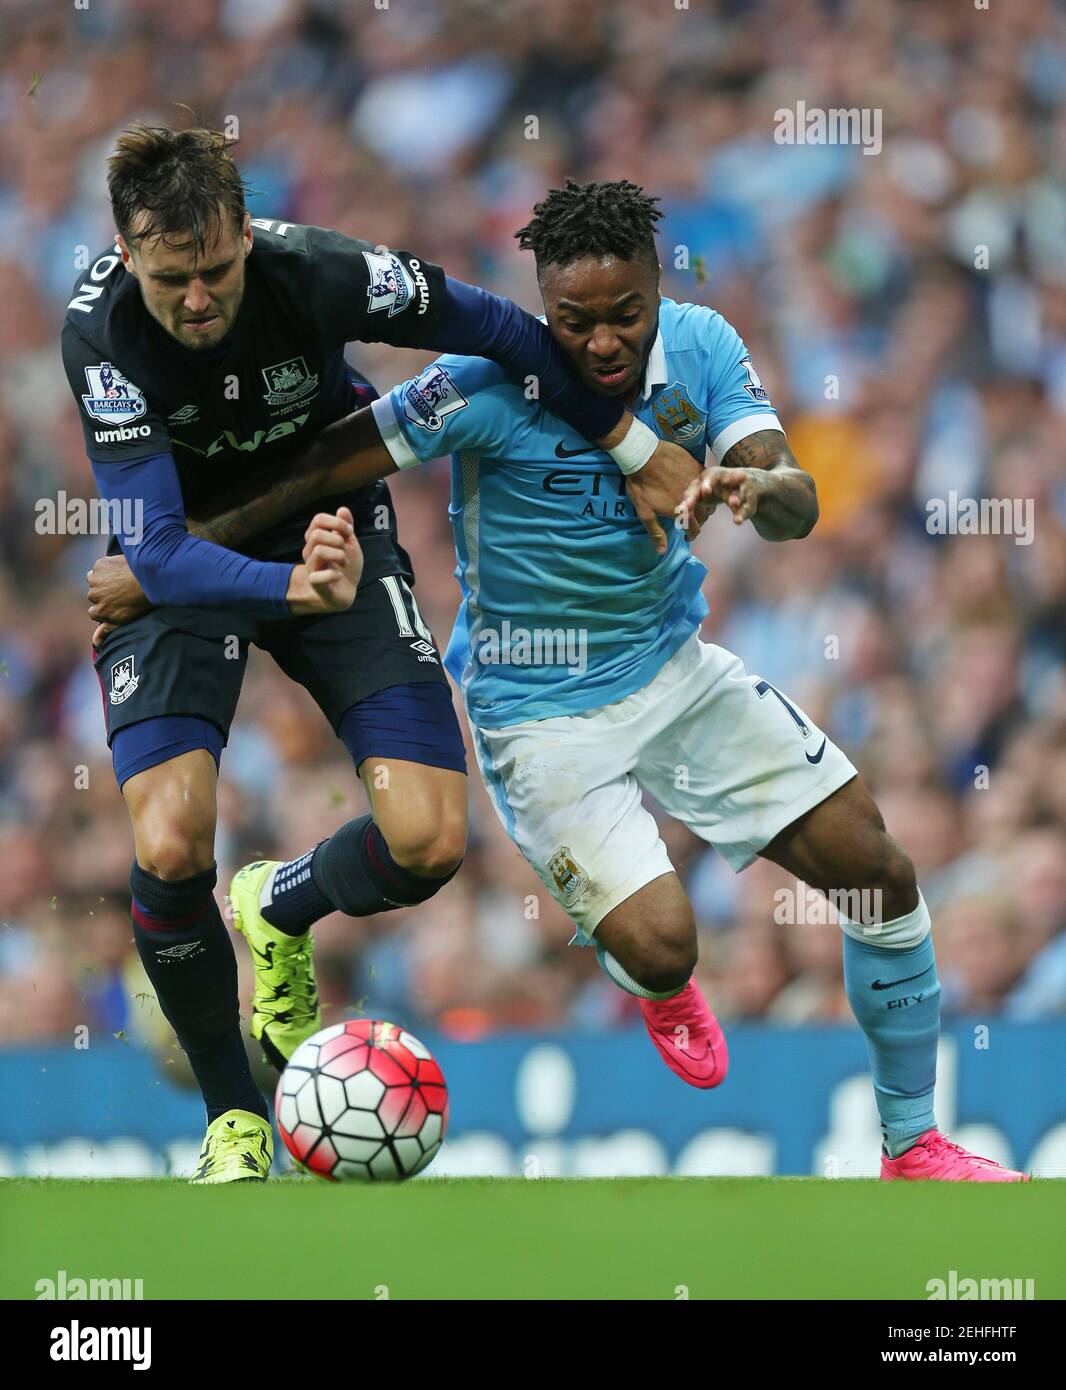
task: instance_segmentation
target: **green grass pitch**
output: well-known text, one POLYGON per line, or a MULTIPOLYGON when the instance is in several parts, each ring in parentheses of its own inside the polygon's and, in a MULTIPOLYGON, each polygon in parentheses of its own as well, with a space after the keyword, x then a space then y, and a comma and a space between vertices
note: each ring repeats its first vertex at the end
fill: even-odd
POLYGON ((1037 1299, 1066 1298, 1066 1264, 1060 1255, 1066 1222, 1066 1183, 1047 1181, 1024 1185, 888 1184, 810 1179, 425 1180, 405 1185, 333 1185, 295 1179, 198 1189, 179 1181, 79 1181, 12 1179, 0 1182, 0 1297, 32 1300, 40 1278, 141 1278, 146 1299, 224 1298, 393 1299, 589 1299, 762 1298, 925 1299, 932 1278, 1032 1278, 1037 1299))

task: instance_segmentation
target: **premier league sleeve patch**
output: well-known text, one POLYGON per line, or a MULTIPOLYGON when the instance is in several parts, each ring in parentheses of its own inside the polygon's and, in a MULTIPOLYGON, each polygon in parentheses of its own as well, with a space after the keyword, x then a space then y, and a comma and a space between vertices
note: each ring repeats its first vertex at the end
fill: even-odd
POLYGON ((470 402, 459 389, 446 369, 434 364, 403 389, 404 416, 414 424, 429 431, 436 432, 443 428, 444 417, 467 406, 470 402))
POLYGON ((121 425, 131 423, 146 414, 147 406, 143 392, 109 362, 103 362, 96 366, 88 366, 84 368, 88 384, 88 392, 81 397, 86 412, 89 416, 112 425, 121 425))
POLYGON ((740 365, 746 374, 748 379, 744 384, 744 390, 756 401, 768 404, 769 398, 768 393, 755 369, 750 354, 741 359, 740 365))
POLYGON ((414 296, 415 288, 412 278, 401 260, 392 253, 382 254, 364 251, 363 255, 369 268, 370 281, 367 287, 369 313, 387 310, 390 318, 403 311, 409 304, 414 296))

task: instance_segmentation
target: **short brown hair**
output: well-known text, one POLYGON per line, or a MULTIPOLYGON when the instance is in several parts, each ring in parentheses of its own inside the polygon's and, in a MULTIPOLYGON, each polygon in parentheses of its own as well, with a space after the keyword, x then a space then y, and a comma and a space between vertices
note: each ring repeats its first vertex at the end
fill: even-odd
POLYGON ((138 122, 126 128, 118 138, 115 152, 108 160, 108 186, 116 229, 131 244, 160 237, 177 250, 192 246, 202 256, 208 242, 222 234, 227 213, 241 227, 245 210, 245 185, 227 147, 230 142, 222 132, 199 128, 179 132, 138 122), (190 238, 179 243, 168 240, 172 235, 188 233, 190 238), (148 216, 135 234, 131 228, 142 213, 148 216))

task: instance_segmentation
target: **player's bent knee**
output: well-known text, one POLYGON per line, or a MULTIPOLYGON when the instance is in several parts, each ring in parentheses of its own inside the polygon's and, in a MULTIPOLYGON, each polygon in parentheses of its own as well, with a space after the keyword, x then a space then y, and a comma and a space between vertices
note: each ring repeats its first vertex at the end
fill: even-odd
POLYGON ((466 850, 466 818, 460 821, 445 821, 436 825, 408 826, 401 835, 385 837, 390 853, 397 864, 412 874, 432 879, 439 879, 453 874, 461 864, 466 850))
POLYGON ((695 932, 668 939, 648 942, 641 950, 630 972, 638 983, 654 993, 664 993, 683 987, 691 977, 698 959, 698 950, 695 932))
POLYGON ((694 968, 693 964, 672 966, 667 965, 642 971, 634 978, 646 989, 656 994, 664 994, 683 988, 691 977, 694 968))
POLYGON ((180 881, 203 872, 214 865, 213 838, 200 833, 185 831, 178 827, 137 835, 137 862, 148 872, 165 881, 171 882, 180 881))
POLYGON ((698 938, 691 906, 679 882, 672 874, 652 882, 607 914, 597 928, 597 941, 636 983, 655 994, 669 993, 683 987, 691 976, 698 959, 698 938))
POLYGON ((207 749, 197 749, 137 774, 124 783, 122 790, 133 828, 137 861, 145 871, 167 881, 177 881, 194 876, 212 867, 214 863, 215 807, 215 764, 207 749))

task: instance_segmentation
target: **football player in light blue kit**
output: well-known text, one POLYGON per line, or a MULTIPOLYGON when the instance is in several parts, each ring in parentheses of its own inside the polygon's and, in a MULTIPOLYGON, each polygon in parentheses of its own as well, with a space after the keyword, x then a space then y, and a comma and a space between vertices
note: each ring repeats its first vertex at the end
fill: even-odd
MULTIPOLYGON (((761 855, 826 893, 880 904, 874 921, 842 919, 846 989, 867 1040, 883 1133, 882 1178, 1020 1182, 1026 1176, 969 1153, 936 1130, 932 1106, 939 1027, 939 994, 929 918, 909 857, 890 836, 855 768, 806 714, 729 652, 699 640, 705 574, 678 525, 664 532, 649 510, 649 493, 485 359, 447 357, 320 436, 299 482, 258 502, 265 525, 287 507, 451 452, 453 459, 452 519, 463 600, 445 660, 463 693, 485 785, 511 838, 571 917, 613 982, 638 997, 650 1036, 670 1068, 694 1087, 713 1088, 727 1075, 725 1036, 692 976, 698 952, 694 915, 641 792, 714 846, 737 872, 761 855)), ((720 314, 659 297, 655 200, 627 181, 579 185, 570 181, 540 203, 519 241, 534 252, 549 327, 587 384, 623 399, 648 426, 692 452, 694 480, 685 499, 691 532, 721 504, 772 542, 804 537, 818 518, 813 480, 799 468, 742 340, 720 314)), ((317 543, 328 564, 329 534, 311 525, 304 558, 317 543)))
MULTIPOLYGON (((694 980, 697 939, 692 911, 641 792, 713 845, 736 871, 762 854, 823 891, 877 890, 882 909, 876 922, 842 922, 848 999, 867 1036, 884 1136, 882 1177, 1018 1180, 1024 1176, 968 1154, 938 1133, 931 1108, 940 1010, 930 920, 908 856, 890 836, 855 768, 808 716, 729 653, 699 641, 705 571, 677 526, 659 556, 626 498, 625 480, 611 460, 530 400, 491 363, 447 357, 370 406, 394 463, 402 469, 446 452, 453 453, 452 519, 463 600, 445 661, 462 690, 485 783, 509 834, 596 951, 610 978, 639 998, 651 1038, 672 1069, 693 1085, 715 1086, 727 1072, 724 1037, 694 980)), ((714 310, 659 297, 654 201, 629 183, 568 185, 538 205, 520 243, 535 253, 549 327, 588 383, 622 397, 655 432, 714 462, 687 499, 703 520, 721 502, 770 541, 805 537, 818 517, 813 482, 796 463, 748 353, 734 329, 714 310)))

